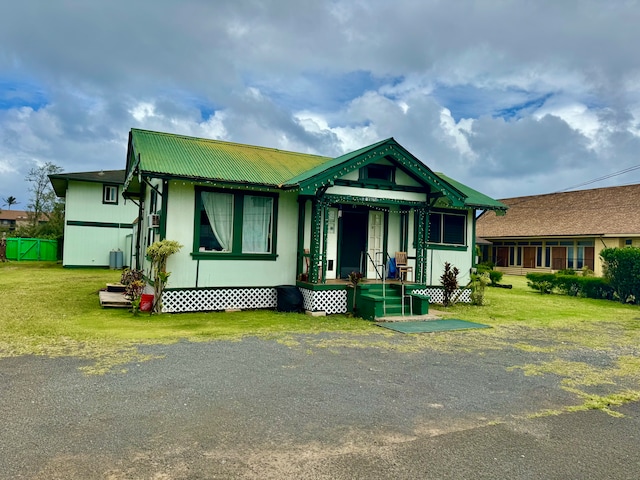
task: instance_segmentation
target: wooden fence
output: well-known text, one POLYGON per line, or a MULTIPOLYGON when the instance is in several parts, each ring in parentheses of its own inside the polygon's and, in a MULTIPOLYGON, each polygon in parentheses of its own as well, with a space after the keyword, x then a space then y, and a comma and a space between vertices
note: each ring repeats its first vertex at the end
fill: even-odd
POLYGON ((57 250, 57 240, 52 240, 33 238, 15 238, 11 237, 6 239, 6 256, 7 260, 22 261, 58 261, 57 250))

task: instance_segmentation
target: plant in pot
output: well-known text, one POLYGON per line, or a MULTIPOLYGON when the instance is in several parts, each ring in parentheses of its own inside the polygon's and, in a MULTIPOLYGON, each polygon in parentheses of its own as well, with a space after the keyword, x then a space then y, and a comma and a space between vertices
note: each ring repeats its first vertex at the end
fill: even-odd
POLYGON ((138 315, 140 308, 141 297, 146 285, 144 278, 143 271, 134 269, 126 269, 122 272, 120 283, 125 286, 124 296, 131 301, 132 311, 134 315, 138 315))
POLYGON ((349 284, 353 289, 353 312, 357 311, 356 310, 356 300, 357 288, 358 284, 362 281, 363 277, 362 273, 358 271, 353 271, 349 273, 347 278, 349 282, 349 284))
POLYGON ((167 284, 171 272, 166 272, 166 266, 168 258, 179 251, 183 247, 178 241, 166 240, 157 241, 148 247, 146 253, 151 261, 151 267, 154 277, 154 299, 153 312, 160 313, 162 309, 162 294, 167 284))

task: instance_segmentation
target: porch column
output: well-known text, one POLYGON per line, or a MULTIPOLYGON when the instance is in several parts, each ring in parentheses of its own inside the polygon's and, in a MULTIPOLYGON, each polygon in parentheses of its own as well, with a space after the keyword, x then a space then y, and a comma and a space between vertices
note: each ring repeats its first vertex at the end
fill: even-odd
POLYGON ((314 283, 318 283, 318 265, 321 259, 320 244, 324 235, 324 230, 322 224, 322 215, 324 208, 321 202, 314 198, 311 205, 311 244, 309 250, 310 257, 309 260, 309 282, 314 283))
POLYGON ((417 216, 417 231, 416 262, 415 281, 418 283, 425 283, 427 276, 427 247, 429 220, 428 210, 425 208, 419 208, 416 210, 417 216))

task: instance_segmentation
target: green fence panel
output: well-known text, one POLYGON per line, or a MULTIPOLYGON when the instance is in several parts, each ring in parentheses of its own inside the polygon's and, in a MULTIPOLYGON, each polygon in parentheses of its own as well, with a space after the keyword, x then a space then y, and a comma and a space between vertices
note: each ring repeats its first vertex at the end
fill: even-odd
POLYGON ((18 261, 57 261, 57 240, 52 240, 32 238, 7 238, 7 259, 18 261))

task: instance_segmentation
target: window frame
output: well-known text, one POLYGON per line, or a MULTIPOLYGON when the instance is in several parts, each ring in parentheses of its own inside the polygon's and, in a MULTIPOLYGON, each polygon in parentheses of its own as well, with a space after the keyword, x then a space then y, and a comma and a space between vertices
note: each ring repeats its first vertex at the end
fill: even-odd
POLYGON ((429 221, 428 244, 432 246, 439 246, 465 248, 468 246, 468 241, 467 237, 468 231, 468 212, 460 213, 455 213, 447 211, 431 211, 429 214, 429 221), (463 219, 462 226, 462 243, 444 243, 445 236, 445 216, 452 217, 460 217, 463 219), (439 241, 432 241, 432 227, 431 220, 437 216, 439 216, 439 241))
POLYGON ((377 163, 373 163, 361 167, 359 171, 359 181, 365 183, 381 185, 391 185, 395 184, 395 175, 396 169, 394 165, 381 164, 377 163), (384 171, 388 174, 388 178, 380 178, 376 176, 369 175, 372 170, 384 171))
POLYGON ((194 229, 193 248, 191 254, 192 258, 204 260, 252 260, 275 261, 277 257, 277 235, 279 194, 270 192, 209 188, 196 186, 194 202, 194 229), (201 192, 208 192, 225 193, 233 195, 233 223, 232 250, 227 252, 217 251, 200 251, 200 237, 201 217, 203 206, 201 192), (242 253, 242 239, 244 200, 246 196, 259 196, 273 198, 273 208, 271 226, 271 253, 242 253))
POLYGON ((112 184, 103 184, 102 195, 102 203, 105 205, 118 205, 119 201, 119 186, 112 184), (115 193, 113 200, 107 199, 107 191, 113 191, 115 188, 115 193))

